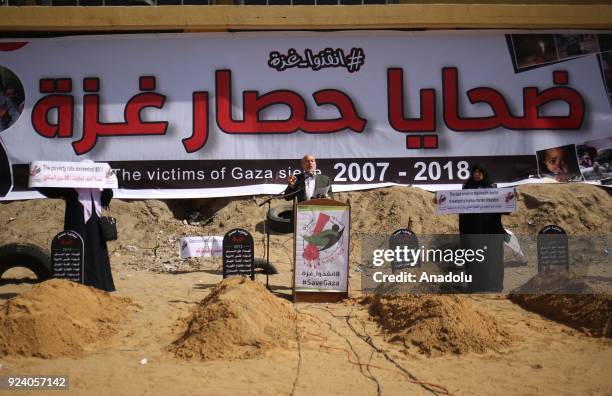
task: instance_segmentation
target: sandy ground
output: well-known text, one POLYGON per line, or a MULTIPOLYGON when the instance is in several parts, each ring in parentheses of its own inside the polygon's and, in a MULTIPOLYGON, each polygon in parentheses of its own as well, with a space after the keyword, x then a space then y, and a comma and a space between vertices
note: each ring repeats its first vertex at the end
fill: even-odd
MULTIPOLYGON (((104 395, 281 394, 309 395, 444 394, 443 388, 455 395, 486 394, 542 395, 612 394, 612 381, 609 366, 612 361, 612 340, 604 338, 594 338, 524 310, 502 296, 466 296, 478 310, 494 317, 515 339, 511 345, 494 352, 427 357, 406 346, 388 342, 378 325, 370 317, 366 307, 357 302, 360 287, 358 235, 362 233, 394 231, 412 218, 417 233, 456 231, 456 216, 434 217, 430 194, 416 189, 397 188, 379 192, 348 193, 336 198, 352 199, 354 219, 350 277, 351 299, 339 304, 294 304, 299 320, 289 347, 274 349, 258 359, 225 361, 187 361, 173 356, 166 348, 184 332, 184 322, 196 306, 222 278, 219 260, 178 260, 177 238, 184 235, 219 235, 236 226, 243 226, 254 234, 257 256, 263 253, 261 220, 265 212, 249 200, 193 202, 189 208, 180 208, 157 201, 113 203, 114 214, 119 218, 121 240, 109 245, 117 295, 131 298, 140 307, 124 319, 117 334, 107 341, 88 346, 84 357, 48 359, 16 356, 0 356, 0 375, 69 375, 71 394, 104 395), (198 226, 183 221, 194 209, 201 214, 198 226)), ((504 218, 504 223, 515 232, 527 234, 549 223, 559 223, 572 233, 610 233, 612 229, 612 204, 608 192, 588 186, 564 187, 526 186, 519 202, 519 213, 504 218)), ((46 246, 55 233, 61 230, 62 202, 45 200, 0 205, 0 237, 3 242, 26 241, 46 246)), ((271 259, 281 274, 270 277, 270 290, 281 298, 291 298, 291 238, 286 235, 272 235, 271 259)), ((0 298, 6 300, 31 288, 31 284, 22 282, 0 284, 0 298)), ((18 393, 41 395, 59 392, 35 390, 18 393)), ((16 269, 7 275, 19 278, 25 273, 16 269)), ((258 275, 257 280, 265 284, 265 276, 258 275)))
MULTIPOLYGON (((182 331, 179 319, 187 317, 194 306, 221 277, 216 269, 178 274, 163 274, 122 269, 115 272, 117 295, 131 297, 141 308, 122 324, 122 331, 103 345, 93 345, 83 358, 40 359, 9 356, 0 359, 3 366, 0 374, 69 375, 71 394, 159 395, 226 394, 347 394, 397 394, 431 394, 414 380, 444 386, 451 394, 522 394, 610 394, 612 383, 609 373, 612 351, 610 340, 587 337, 576 331, 523 310, 509 301, 491 296, 469 297, 478 309, 495 317, 518 340, 502 351, 483 354, 448 355, 430 358, 395 344, 387 343, 376 323, 370 320, 364 307, 352 301, 340 304, 295 304, 298 314, 297 343, 291 348, 274 350, 261 359, 226 361, 186 361, 174 357, 165 349, 182 331), (138 364, 142 358, 147 358, 147 365, 138 364), (374 347, 365 341, 369 336, 374 347)), ((272 280, 271 287, 276 294, 288 296, 286 275, 272 280)), ((0 294, 4 299, 31 286, 22 284, 0 286, 0 294)), ((58 394, 48 391, 24 391, 19 394, 58 394)))

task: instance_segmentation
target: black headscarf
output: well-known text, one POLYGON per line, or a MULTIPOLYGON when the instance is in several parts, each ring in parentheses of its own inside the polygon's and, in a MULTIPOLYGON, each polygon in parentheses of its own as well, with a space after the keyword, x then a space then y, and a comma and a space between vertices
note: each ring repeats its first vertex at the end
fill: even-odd
POLYGON ((463 189, 489 188, 492 187, 492 184, 489 177, 489 173, 485 167, 481 164, 475 164, 470 170, 470 176, 463 186, 463 189), (479 170, 483 175, 483 179, 480 181, 475 181, 473 178, 473 174, 475 170, 479 170))
POLYGON ((5 151, 2 139, 0 139, 0 197, 3 197, 7 195, 11 189, 13 184, 13 178, 11 170, 11 164, 5 151))

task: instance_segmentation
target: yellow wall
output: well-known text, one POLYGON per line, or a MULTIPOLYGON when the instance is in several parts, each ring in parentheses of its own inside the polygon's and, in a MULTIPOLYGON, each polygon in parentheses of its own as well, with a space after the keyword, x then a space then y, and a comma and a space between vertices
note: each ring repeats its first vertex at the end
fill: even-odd
POLYGON ((357 6, 247 6, 218 5, 210 6, 110 7, 0 7, 0 31, 8 32, 65 31, 120 31, 173 30, 198 31, 295 29, 381 29, 414 28, 446 29, 451 28, 525 28, 544 29, 549 28, 612 29, 612 5, 600 4, 579 5, 573 4, 474 4, 466 2, 462 4, 400 4, 357 6))

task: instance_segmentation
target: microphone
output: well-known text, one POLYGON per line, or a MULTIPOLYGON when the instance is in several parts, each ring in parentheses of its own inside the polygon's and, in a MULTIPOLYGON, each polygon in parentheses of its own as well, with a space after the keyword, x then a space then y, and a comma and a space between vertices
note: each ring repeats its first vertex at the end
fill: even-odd
POLYGON ((305 189, 305 185, 289 193, 285 194, 281 193, 281 196, 286 197, 291 197, 297 194, 305 189))

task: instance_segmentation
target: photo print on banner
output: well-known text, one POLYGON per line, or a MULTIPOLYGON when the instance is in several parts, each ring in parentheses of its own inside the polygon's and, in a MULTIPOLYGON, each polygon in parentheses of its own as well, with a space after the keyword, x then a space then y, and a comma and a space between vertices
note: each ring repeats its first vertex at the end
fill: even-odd
POLYGON ((515 73, 519 73, 545 66, 596 53, 603 80, 603 84, 609 100, 610 105, 612 109, 612 34, 586 34, 517 34, 507 35, 506 38, 515 73))
POLYGON ((550 148, 543 150, 537 151, 538 165, 538 172, 541 178, 550 178, 559 182, 582 181, 583 179, 578 162, 576 146, 573 144, 550 148))
POLYGON ((584 142, 584 144, 577 145, 577 151, 580 170, 586 181, 593 182, 599 181, 603 185, 612 185, 612 135, 606 138, 584 142))
POLYGON ((12 126, 19 118, 25 106, 25 98, 23 86, 16 74, 7 67, 0 65, 0 133, 12 126))
POLYGON ((598 59, 603 81, 604 81, 605 90, 609 101, 611 109, 612 107, 612 50, 598 54, 598 59))
POLYGON ((611 50, 610 43, 612 40, 612 35, 606 34, 595 34, 584 33, 580 34, 515 34, 507 35, 506 39, 516 74, 536 68, 564 61, 591 54, 601 54, 611 50))

